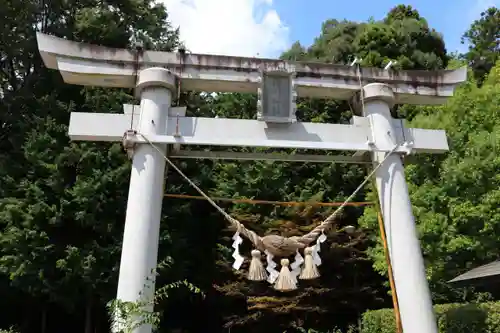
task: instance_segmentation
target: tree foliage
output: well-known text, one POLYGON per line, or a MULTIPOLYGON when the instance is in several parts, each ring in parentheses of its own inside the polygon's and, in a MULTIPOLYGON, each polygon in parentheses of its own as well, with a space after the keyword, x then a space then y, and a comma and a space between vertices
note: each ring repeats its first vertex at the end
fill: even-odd
POLYGON ((383 20, 361 23, 344 20, 330 19, 323 23, 320 35, 307 50, 297 42, 292 45, 291 49, 284 53, 282 57, 291 60, 309 60, 316 59, 323 62, 348 64, 356 57, 361 58, 364 66, 384 67, 390 60, 397 61, 393 68, 398 69, 438 69, 447 67, 448 59, 442 35, 430 28, 426 20, 420 16, 418 12, 410 6, 400 5, 391 10, 383 20))
POLYGON ((464 34, 462 38, 462 43, 469 43, 469 50, 465 56, 474 73, 474 76, 480 85, 486 76, 499 58, 500 50, 500 9, 495 7, 491 7, 481 13, 481 17, 473 22, 470 28, 464 34))

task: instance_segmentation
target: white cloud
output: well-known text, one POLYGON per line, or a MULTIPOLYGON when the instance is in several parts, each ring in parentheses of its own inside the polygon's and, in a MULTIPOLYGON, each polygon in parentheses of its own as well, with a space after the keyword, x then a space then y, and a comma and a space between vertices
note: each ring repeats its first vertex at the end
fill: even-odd
POLYGON ((192 53, 202 53, 247 56, 273 57, 277 56, 289 46, 288 39, 288 27, 282 22, 278 13, 273 7, 272 0, 158 0, 166 5, 170 20, 174 27, 180 27, 181 38, 192 53))

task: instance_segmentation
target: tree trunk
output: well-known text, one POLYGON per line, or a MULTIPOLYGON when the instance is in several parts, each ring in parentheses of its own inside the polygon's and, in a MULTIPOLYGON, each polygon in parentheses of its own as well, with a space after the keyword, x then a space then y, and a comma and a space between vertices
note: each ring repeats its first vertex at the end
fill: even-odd
POLYGON ((47 319, 47 309, 46 305, 43 305, 42 311, 41 326, 41 333, 46 333, 47 319))
POLYGON ((33 305, 31 302, 31 306, 25 308, 24 311, 23 322, 21 325, 21 332, 27 332, 30 326, 32 319, 32 309, 33 305))
POLYGON ((87 298, 85 314, 85 328, 84 333, 92 333, 92 297, 89 295, 87 298))

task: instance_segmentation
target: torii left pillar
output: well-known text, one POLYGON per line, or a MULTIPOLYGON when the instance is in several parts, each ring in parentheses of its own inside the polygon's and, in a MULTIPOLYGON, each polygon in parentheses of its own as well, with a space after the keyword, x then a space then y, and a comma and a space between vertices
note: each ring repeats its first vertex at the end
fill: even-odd
MULTIPOLYGON (((134 302, 141 301, 152 302, 144 309, 148 311, 153 311, 153 302, 155 283, 155 271, 157 264, 158 246, 163 195, 164 189, 165 159, 155 148, 148 144, 137 144, 133 152, 132 166, 126 214, 117 295, 117 299, 123 302, 134 302)), ((166 135, 167 131, 168 114, 171 103, 171 93, 175 88, 175 76, 163 68, 148 68, 139 73, 137 82, 136 91, 140 98, 140 113, 137 131, 146 135, 166 135)), ((133 333, 151 333, 152 327, 148 324, 143 324, 134 329, 133 333)), ((156 145, 166 154, 166 145, 156 145)))

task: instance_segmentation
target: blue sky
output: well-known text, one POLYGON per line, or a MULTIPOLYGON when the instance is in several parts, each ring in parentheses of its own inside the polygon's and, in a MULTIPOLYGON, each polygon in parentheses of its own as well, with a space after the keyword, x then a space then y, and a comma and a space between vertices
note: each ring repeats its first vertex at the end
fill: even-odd
POLYGON ((175 27, 180 27, 181 38, 193 53, 203 53, 246 56, 276 57, 289 48, 292 43, 298 40, 305 46, 309 46, 319 34, 322 22, 328 19, 346 19, 356 21, 365 21, 372 17, 377 20, 382 19, 392 7, 402 3, 413 6, 429 22, 430 26, 443 34, 449 52, 464 51, 468 48, 460 43, 461 36, 475 19, 479 17, 481 12, 493 5, 500 6, 500 0, 359 0, 355 1, 325 0, 158 0, 166 5, 170 20, 175 27))
MULTIPOLYGON (((274 0, 273 4, 281 19, 290 29, 290 39, 294 41, 298 40, 305 45, 310 45, 319 33, 322 22, 330 18, 360 21, 365 21, 369 18, 382 19, 391 8, 403 2, 400 0, 370 0, 346 1, 324 0, 274 0)), ((463 51, 467 48, 460 43, 461 36, 468 28, 474 19, 478 17, 481 11, 490 4, 494 4, 494 0, 490 2, 470 0, 417 0, 413 1, 405 1, 404 3, 417 9, 422 17, 426 18, 430 26, 443 34, 449 53, 456 50, 463 51)))

